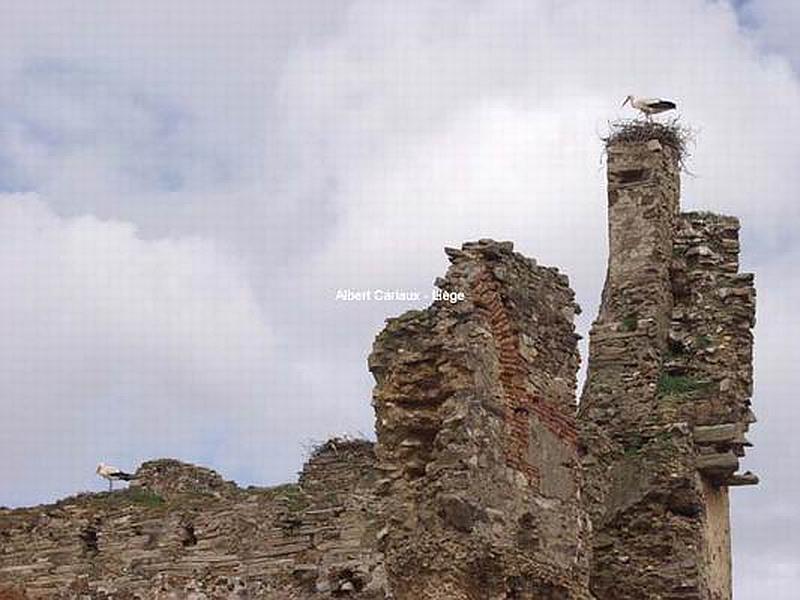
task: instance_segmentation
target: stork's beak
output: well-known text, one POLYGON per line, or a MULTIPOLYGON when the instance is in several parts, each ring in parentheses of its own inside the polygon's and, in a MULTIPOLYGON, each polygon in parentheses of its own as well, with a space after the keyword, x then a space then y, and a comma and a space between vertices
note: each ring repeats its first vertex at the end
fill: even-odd
POLYGON ((621 105, 621 107, 624 107, 626 103, 628 103, 630 100, 630 96, 629 96, 625 98, 625 99, 621 105))

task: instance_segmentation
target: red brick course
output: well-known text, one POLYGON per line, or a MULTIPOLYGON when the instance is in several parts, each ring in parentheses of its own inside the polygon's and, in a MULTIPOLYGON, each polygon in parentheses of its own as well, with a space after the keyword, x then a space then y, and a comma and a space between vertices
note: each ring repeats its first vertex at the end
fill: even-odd
POLYGON ((530 443, 530 415, 535 414, 539 422, 560 438, 572 445, 576 444, 577 432, 574 416, 564 414, 562 410, 527 391, 525 381, 530 368, 519 349, 520 340, 519 333, 514 327, 502 299, 499 283, 484 266, 472 282, 473 298, 477 308, 487 321, 495 344, 500 366, 499 380, 504 394, 505 420, 507 436, 505 446, 506 464, 524 474, 531 485, 537 485, 540 477, 539 471, 528 459, 530 443))

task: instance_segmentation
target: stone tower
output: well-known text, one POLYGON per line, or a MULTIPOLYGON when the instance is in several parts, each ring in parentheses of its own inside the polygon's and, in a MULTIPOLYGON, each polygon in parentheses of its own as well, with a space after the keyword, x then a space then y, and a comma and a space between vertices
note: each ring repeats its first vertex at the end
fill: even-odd
POLYGON ((589 366, 579 412, 581 453, 586 479, 582 492, 593 526, 591 589, 598 600, 670 599, 723 600, 731 598, 731 566, 728 491, 730 486, 758 483, 754 474, 736 474, 747 443, 744 434, 754 419, 749 407, 752 384, 752 327, 754 323, 753 275, 738 273, 738 220, 708 213, 680 213, 680 144, 675 131, 656 124, 634 124, 618 132, 608 143, 608 215, 609 247, 608 270, 599 313, 590 333, 589 366))

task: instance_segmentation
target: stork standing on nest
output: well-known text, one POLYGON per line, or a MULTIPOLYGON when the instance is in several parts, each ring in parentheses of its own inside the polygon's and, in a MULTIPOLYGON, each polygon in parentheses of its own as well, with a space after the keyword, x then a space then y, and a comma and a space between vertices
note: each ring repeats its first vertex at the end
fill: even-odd
POLYGON ((658 98, 637 98, 632 95, 628 95, 625 99, 621 106, 625 106, 629 101, 633 108, 642 112, 648 120, 652 120, 652 115, 671 110, 676 109, 676 104, 671 101, 658 98))
POLYGON ((122 471, 118 468, 101 462, 97 467, 96 471, 97 475, 109 481, 109 492, 113 490, 113 482, 116 480, 129 481, 134 479, 134 475, 122 471))

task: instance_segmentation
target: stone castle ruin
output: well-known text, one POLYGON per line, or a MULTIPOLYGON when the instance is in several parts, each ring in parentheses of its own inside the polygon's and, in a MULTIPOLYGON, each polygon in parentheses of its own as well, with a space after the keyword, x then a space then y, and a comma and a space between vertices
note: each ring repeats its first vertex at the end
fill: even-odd
POLYGON ((738 472, 751 422, 753 275, 738 273, 738 220, 709 213, 680 213, 680 145, 665 126, 631 123, 607 142, 609 258, 600 311, 590 333, 588 373, 579 406, 576 402, 578 356, 574 316, 579 309, 565 275, 514 252, 511 243, 483 240, 446 251, 452 265, 436 286, 466 295, 460 303, 443 302, 390 319, 375 341, 368 365, 376 381, 373 397, 377 441, 334 439, 315 449, 295 485, 242 489, 209 470, 171 460, 145 462, 129 490, 75 496, 51 505, 0 511, 0 598, 205 598, 457 600, 727 600, 732 598, 728 494, 731 487, 758 483, 754 474, 738 472))

